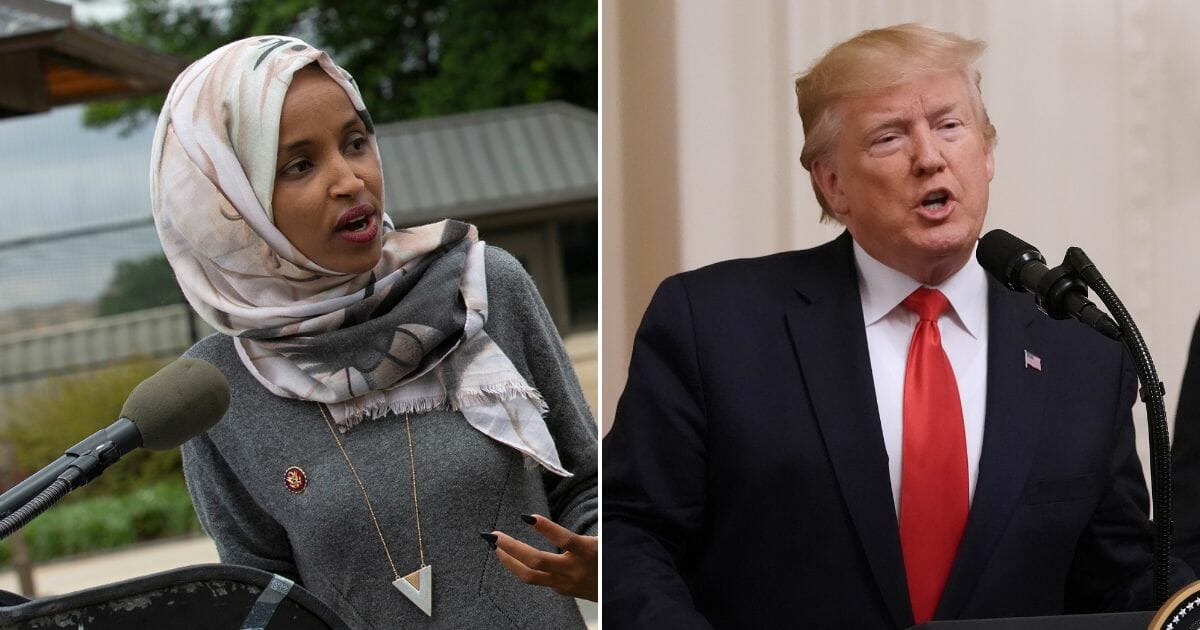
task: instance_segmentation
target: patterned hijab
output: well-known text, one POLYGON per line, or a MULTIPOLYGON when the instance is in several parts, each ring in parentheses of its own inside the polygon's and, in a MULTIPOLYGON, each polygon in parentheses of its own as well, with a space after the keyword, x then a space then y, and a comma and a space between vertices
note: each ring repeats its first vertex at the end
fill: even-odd
POLYGON ((355 275, 328 270, 307 258, 274 226, 272 204, 281 111, 294 72, 307 65, 317 63, 346 93, 372 137, 369 145, 377 152, 374 129, 352 77, 324 53, 295 38, 264 36, 236 41, 214 51, 187 68, 174 82, 157 123, 151 162, 151 191, 154 220, 164 251, 191 306, 217 330, 232 336, 242 363, 260 383, 275 395, 326 404, 343 432, 366 419, 438 409, 458 410, 475 429, 520 451, 550 471, 567 477, 543 418, 547 408, 539 392, 523 379, 507 356, 483 330, 488 311, 483 244, 473 226, 452 220, 397 231, 384 215, 382 257, 371 271, 355 275))

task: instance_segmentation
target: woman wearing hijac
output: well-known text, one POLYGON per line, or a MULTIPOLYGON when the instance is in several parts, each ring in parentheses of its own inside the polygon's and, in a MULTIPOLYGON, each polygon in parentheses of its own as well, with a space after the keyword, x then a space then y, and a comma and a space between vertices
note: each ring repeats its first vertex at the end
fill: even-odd
POLYGON ((174 82, 157 125, 151 168, 154 217, 163 247, 190 305, 220 332, 201 341, 187 353, 215 364, 231 383, 231 409, 215 428, 183 446, 185 472, 198 514, 225 562, 254 566, 296 580, 330 605, 353 627, 577 627, 583 624, 571 596, 596 598, 596 428, 555 329, 529 277, 513 257, 478 240, 474 226, 452 221, 395 231, 384 211, 383 180, 373 126, 352 78, 324 53, 295 38, 257 37, 228 44, 193 64, 174 82), (519 532, 520 542, 500 530, 533 529, 519 532))

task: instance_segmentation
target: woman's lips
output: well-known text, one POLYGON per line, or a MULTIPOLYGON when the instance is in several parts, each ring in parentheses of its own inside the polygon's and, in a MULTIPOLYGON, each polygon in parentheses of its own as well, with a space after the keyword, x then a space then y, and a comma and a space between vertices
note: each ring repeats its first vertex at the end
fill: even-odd
POLYGON ((339 236, 353 243, 364 243, 373 241, 377 236, 379 229, 378 222, 374 214, 366 216, 366 225, 357 230, 342 229, 337 232, 339 236))
POLYGON ((335 227, 335 232, 342 238, 353 243, 365 243, 373 241, 379 233, 379 222, 374 208, 367 204, 361 204, 349 210, 340 217, 335 227))

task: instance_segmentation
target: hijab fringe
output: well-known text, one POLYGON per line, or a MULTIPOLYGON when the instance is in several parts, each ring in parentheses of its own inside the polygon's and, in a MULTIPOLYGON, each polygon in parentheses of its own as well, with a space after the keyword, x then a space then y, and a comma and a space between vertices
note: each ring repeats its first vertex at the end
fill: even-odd
POLYGON ((384 399, 364 404, 348 401, 344 404, 348 405, 346 419, 336 421, 343 433, 367 420, 375 420, 391 415, 420 414, 438 410, 461 411, 463 408, 486 405, 518 399, 525 399, 533 404, 541 416, 545 417, 549 411, 548 405, 537 389, 524 383, 506 382, 457 392, 453 399, 447 395, 423 397, 413 399, 399 400, 389 404, 384 399))

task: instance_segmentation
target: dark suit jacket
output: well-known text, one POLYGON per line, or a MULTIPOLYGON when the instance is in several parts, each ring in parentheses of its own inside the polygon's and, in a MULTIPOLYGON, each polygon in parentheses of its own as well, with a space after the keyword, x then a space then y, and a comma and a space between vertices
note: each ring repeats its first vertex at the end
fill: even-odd
MULTIPOLYGON (((627 384, 617 409, 614 427, 604 442, 603 617, 606 628, 903 628, 912 624, 897 523, 872 379, 850 237, 846 235, 815 249, 718 264, 669 278, 657 290, 637 334, 627 384)), ((989 352, 985 432, 977 484, 966 530, 935 618, 979 618, 1150 608, 1151 527, 1147 519, 1147 493, 1135 447, 1131 413, 1136 378, 1121 346, 1073 322, 1054 321, 1037 312, 1030 295, 1013 294, 994 282, 989 289, 989 352), (1025 366, 1025 350, 1041 358, 1041 370, 1025 366)))
POLYGON ((1194 569, 1200 571, 1200 321, 1198 321, 1193 335, 1183 378, 1178 395, 1178 404, 1174 427, 1174 438, 1172 444, 1173 480, 1173 507, 1175 542, 1174 551, 1194 569))

